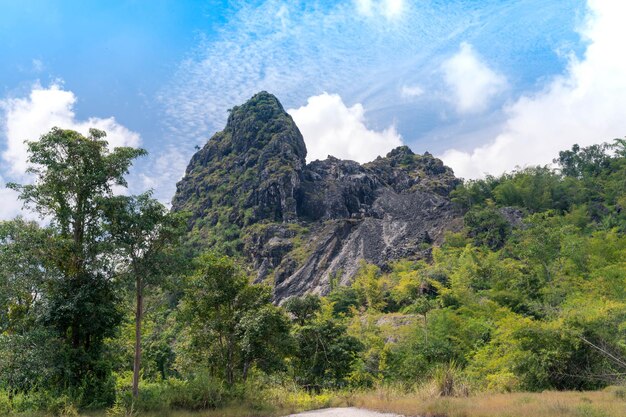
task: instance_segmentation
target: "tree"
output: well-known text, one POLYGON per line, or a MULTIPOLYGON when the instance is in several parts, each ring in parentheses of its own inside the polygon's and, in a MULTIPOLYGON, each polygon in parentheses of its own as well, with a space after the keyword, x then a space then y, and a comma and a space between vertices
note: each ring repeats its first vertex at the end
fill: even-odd
MULTIPOLYGON (((314 295, 308 295, 298 298, 290 298, 284 307, 291 313, 293 324, 292 333, 295 344, 291 364, 295 381, 308 388, 317 390, 323 387, 336 387, 344 385, 358 358, 357 354, 363 349, 363 344, 355 337, 348 335, 347 327, 334 317, 338 312, 334 310, 334 301, 323 304, 319 297, 314 295)), ((340 289, 345 287, 341 287, 335 290, 334 294, 346 294, 340 289)))
POLYGON ((55 269, 50 268, 46 250, 52 237, 50 230, 40 227, 36 223, 17 218, 13 220, 0 222, 0 387, 7 387, 11 395, 19 391, 25 392, 39 385, 45 384, 54 366, 50 353, 51 346, 54 342, 50 337, 50 332, 39 322, 45 301, 45 281, 57 278, 55 269))
POLYGON ((321 301, 319 296, 309 294, 302 297, 292 297, 285 302, 284 307, 295 319, 298 324, 303 325, 308 321, 315 317, 321 307, 321 301))
POLYGON ((427 316, 429 312, 437 307, 437 302, 425 296, 422 296, 417 298, 413 304, 407 310, 415 313, 416 314, 422 315, 424 323, 424 329, 426 340, 427 338, 427 333, 428 325, 427 316))
POLYGON ((452 201, 459 207, 464 210, 468 210, 475 205, 484 205, 486 201, 493 200, 494 196, 493 192, 495 187, 500 183, 503 178, 497 178, 490 175, 483 179, 465 181, 454 190, 450 194, 452 201))
POLYGON ((53 272, 47 268, 48 261, 46 254, 46 249, 52 236, 48 230, 40 227, 35 223, 18 218, 11 221, 0 222, 0 333, 17 334, 27 331, 35 325, 37 313, 35 311, 41 302, 42 293, 44 282, 52 277, 53 272))
POLYGON ((362 343, 354 337, 347 334, 345 326, 332 319, 319 317, 308 322, 304 325, 295 327, 293 332, 296 345, 295 357, 293 363, 296 380, 299 384, 312 389, 318 389, 322 387, 338 387, 344 385, 346 378, 352 370, 353 366, 357 359, 357 355, 363 348, 362 343))
MULTIPOLYGON (((554 163, 558 163, 561 168, 561 173, 566 176, 578 178, 586 176, 590 177, 599 175, 602 171, 608 167, 610 162, 610 157, 606 151, 612 147, 608 144, 596 144, 581 149, 579 145, 575 143, 570 150, 558 152, 560 157, 553 160, 554 163)), ((616 141, 616 144, 620 143, 616 141)))
POLYGON ((497 209, 492 207, 481 208, 477 207, 469 210, 464 217, 464 221, 468 236, 472 238, 476 246, 486 246, 493 250, 499 249, 503 246, 511 232, 511 226, 497 209))
POLYGON ((237 325, 236 331, 239 341, 242 357, 242 377, 244 381, 247 379, 250 368, 254 365, 268 374, 278 370, 284 369, 284 359, 293 348, 293 344, 290 335, 290 323, 283 310, 268 303, 257 310, 252 310, 243 316, 237 325))
POLYGON ((56 330, 67 351, 65 369, 60 374, 60 384, 73 387, 89 385, 83 395, 92 400, 97 396, 101 382, 109 377, 109 369, 100 362, 105 337, 112 335, 121 318, 113 285, 112 242, 105 232, 105 209, 113 194, 113 186, 126 186, 125 176, 135 158, 145 154, 144 150, 125 147, 109 150, 102 131, 91 129, 88 138, 75 131, 54 128, 37 141, 28 142, 29 162, 32 166, 27 171, 35 176, 35 183, 28 185, 8 184, 9 187, 20 192, 20 199, 42 217, 48 219, 55 236, 48 250, 60 277, 47 282, 47 302, 43 321, 56 330))
POLYGON ((493 190, 495 200, 499 206, 514 206, 524 208, 531 212, 540 212, 551 209, 562 211, 568 210, 576 198, 577 189, 572 182, 564 182, 562 176, 546 166, 542 167, 538 166, 517 170, 510 174, 505 174, 501 177, 500 182, 493 190))
POLYGON ((271 360, 280 362, 285 357, 288 344, 283 342, 289 338, 289 330, 284 313, 271 305, 271 288, 260 285, 250 285, 246 276, 231 258, 209 253, 201 256, 198 261, 198 268, 195 274, 191 277, 182 300, 180 318, 188 324, 190 341, 187 351, 192 363, 203 363, 214 374, 223 377, 230 386, 240 377, 245 380, 252 365, 257 364, 263 369, 270 371, 276 366, 269 366, 271 360))
POLYGON ((353 282, 352 287, 358 295, 361 305, 368 309, 375 311, 381 311, 386 305, 384 290, 384 284, 380 277, 381 273, 380 269, 376 265, 368 264, 364 261, 361 261, 359 268, 353 282))
POLYGON ((144 292, 147 285, 155 284, 166 275, 175 271, 177 265, 175 252, 176 244, 182 235, 185 225, 184 218, 180 215, 172 214, 160 203, 151 197, 151 193, 145 193, 135 197, 119 196, 108 199, 105 212, 107 216, 105 228, 111 236, 118 254, 126 267, 126 273, 131 276, 135 286, 135 346, 133 366, 133 396, 137 398, 138 392, 142 352, 141 345, 141 330, 144 311, 144 292))

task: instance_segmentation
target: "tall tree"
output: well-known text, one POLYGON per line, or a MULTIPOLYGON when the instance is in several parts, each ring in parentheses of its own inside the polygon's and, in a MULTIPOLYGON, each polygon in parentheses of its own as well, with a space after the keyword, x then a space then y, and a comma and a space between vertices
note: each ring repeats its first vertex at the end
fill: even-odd
POLYGON ((261 285, 250 285, 246 276, 231 258, 210 254, 206 254, 200 257, 198 270, 191 278, 182 300, 180 317, 188 326, 190 343, 187 350, 192 362, 206 364, 214 374, 224 378, 229 385, 233 384, 239 376, 245 380, 251 367, 255 366, 267 372, 280 368, 290 345, 289 338, 289 323, 283 311, 271 304, 271 288, 261 285))
MULTIPOLYGON (((9 187, 20 192, 20 199, 43 218, 47 219, 56 236, 55 243, 49 248, 61 277, 48 283, 48 302, 44 321, 53 327, 64 341, 68 353, 66 367, 61 374, 62 382, 70 386, 84 385, 87 377, 96 383, 91 389, 99 390, 98 382, 110 375, 100 362, 104 338, 112 334, 121 317, 118 310, 111 280, 113 274, 111 258, 112 240, 106 236, 104 227, 106 202, 113 197, 113 186, 127 186, 125 178, 134 159, 145 154, 145 150, 126 147, 109 150, 105 132, 91 129, 88 138, 75 131, 54 128, 37 141, 27 142, 30 167, 28 172, 35 176, 35 183, 27 185, 9 184, 9 187)), ((97 395, 95 390, 84 394, 92 397, 97 395)))
POLYGON ((135 346, 133 366, 133 384, 132 391, 135 399, 138 395, 142 353, 141 334, 142 321, 144 312, 144 293, 146 286, 158 283, 162 278, 175 271, 177 264, 176 244, 184 231, 185 221, 184 217, 179 214, 169 213, 166 207, 151 197, 151 193, 145 193, 135 197, 119 196, 109 200, 107 210, 107 228, 114 242, 121 261, 126 265, 125 271, 133 280, 135 287, 135 346))
POLYGON ((53 272, 47 268, 47 262, 46 249, 52 236, 48 229, 39 227, 35 222, 28 222, 19 217, 13 220, 0 222, 0 333, 13 334, 20 334, 33 326, 36 318, 35 309, 37 304, 40 304, 44 282, 52 277, 53 272))
POLYGON ((53 268, 49 268, 47 251, 52 235, 48 229, 39 226, 34 222, 28 222, 19 217, 13 220, 0 222, 0 386, 8 390, 10 395, 20 391, 26 391, 44 384, 54 366, 50 356, 50 332, 39 323, 42 307, 45 303, 45 282, 57 278, 56 272, 53 268))

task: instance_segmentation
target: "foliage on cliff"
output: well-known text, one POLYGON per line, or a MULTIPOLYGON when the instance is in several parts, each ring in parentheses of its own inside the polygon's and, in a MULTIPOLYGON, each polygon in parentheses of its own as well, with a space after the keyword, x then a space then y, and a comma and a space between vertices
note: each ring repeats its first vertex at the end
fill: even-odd
POLYGON ((305 163, 306 149, 302 136, 292 120, 275 97, 265 92, 260 92, 243 105, 232 108, 225 129, 215 134, 200 151, 194 155, 188 167, 184 178, 179 182, 177 192, 173 200, 173 210, 189 212, 193 243, 205 248, 217 245, 230 255, 241 253, 242 247, 242 228, 261 221, 287 222, 296 218, 295 187, 299 181, 298 176, 305 163))

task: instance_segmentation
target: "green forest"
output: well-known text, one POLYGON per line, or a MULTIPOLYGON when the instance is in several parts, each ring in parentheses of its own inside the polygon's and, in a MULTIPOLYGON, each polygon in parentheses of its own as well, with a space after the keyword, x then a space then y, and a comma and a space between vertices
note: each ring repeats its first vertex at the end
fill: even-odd
POLYGON ((18 218, 0 223, 0 415, 77 415, 85 410, 100 410, 110 416, 130 416, 139 413, 222 409, 237 404, 249 404, 256 415, 273 414, 277 404, 298 409, 327 405, 333 396, 391 386, 407 392, 426 386, 442 397, 468 396, 476 393, 539 392, 546 390, 594 390, 624 384, 626 373, 626 140, 564 150, 555 156, 553 167, 528 167, 501 176, 462 182, 450 196, 464 216, 463 230, 448 233, 442 246, 431 246, 429 260, 399 260, 384 270, 363 262, 350 287, 335 284, 326 296, 308 295, 274 305, 270 285, 252 284, 252 274, 244 260, 215 251, 199 252, 189 242, 186 213, 172 213, 148 192, 137 196, 120 193, 133 162, 147 153, 143 149, 108 148, 104 131, 92 130, 89 136, 56 128, 28 145, 33 184, 10 184, 27 207, 42 217, 40 223, 18 218))

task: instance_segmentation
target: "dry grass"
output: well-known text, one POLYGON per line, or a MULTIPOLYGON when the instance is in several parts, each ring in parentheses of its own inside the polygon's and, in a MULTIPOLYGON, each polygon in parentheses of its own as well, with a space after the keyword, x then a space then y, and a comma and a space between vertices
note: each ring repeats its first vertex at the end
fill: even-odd
POLYGON ((398 413, 408 416, 441 417, 622 417, 626 416, 626 387, 613 387, 602 391, 586 392, 557 392, 553 391, 538 393, 481 394, 461 398, 435 397, 424 391, 408 394, 399 394, 391 390, 382 390, 354 395, 348 402, 352 405, 379 411, 398 413))

